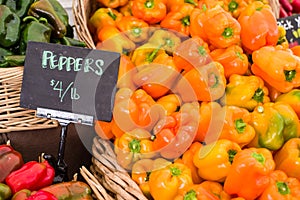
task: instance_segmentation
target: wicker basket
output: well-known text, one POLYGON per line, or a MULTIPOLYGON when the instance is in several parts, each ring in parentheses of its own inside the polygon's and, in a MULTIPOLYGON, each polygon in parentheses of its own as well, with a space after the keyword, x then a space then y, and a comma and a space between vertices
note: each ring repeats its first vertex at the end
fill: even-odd
POLYGON ((20 107, 20 97, 22 81, 23 73, 23 66, 19 67, 1 68, 0 71, 0 133, 7 133, 13 131, 20 131, 40 129, 53 128, 58 126, 58 122, 54 120, 51 120, 40 118, 35 117, 36 111, 34 110, 30 110, 24 109, 20 107))

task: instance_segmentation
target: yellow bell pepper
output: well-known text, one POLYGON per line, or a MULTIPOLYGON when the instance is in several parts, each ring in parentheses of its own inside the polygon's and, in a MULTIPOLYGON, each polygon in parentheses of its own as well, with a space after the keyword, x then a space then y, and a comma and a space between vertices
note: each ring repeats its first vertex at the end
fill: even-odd
POLYGON ((175 94, 168 94, 159 98, 156 102, 157 104, 162 105, 166 112, 166 115, 170 115, 176 111, 177 111, 181 104, 181 100, 179 96, 175 94))
POLYGON ((156 155, 153 150, 153 143, 151 139, 151 134, 147 131, 144 129, 135 129, 129 132, 125 132, 120 138, 116 138, 114 142, 114 148, 116 155, 117 160, 120 165, 126 169, 131 170, 132 167, 135 162, 144 158, 151 158, 155 156, 156 155))
POLYGON ((270 100, 268 96, 268 90, 266 86, 265 88, 264 82, 260 77, 251 75, 250 76, 246 76, 234 74, 229 78, 229 82, 226 87, 225 94, 221 99, 220 101, 222 105, 232 105, 248 109, 250 111, 252 111, 255 107, 261 103, 269 102, 270 100))
POLYGON ((236 143, 226 139, 221 139, 201 147, 194 155, 193 161, 195 165, 198 169, 198 173, 200 177, 206 180, 213 181, 223 182, 227 176, 229 172, 231 165, 235 155, 241 150, 240 146, 236 143))
POLYGON ((174 199, 178 193, 179 193, 187 187, 193 184, 192 180, 191 171, 186 165, 179 163, 173 163, 173 164, 166 166, 167 167, 152 172, 149 177, 150 192, 152 196, 155 200, 174 200, 174 199))

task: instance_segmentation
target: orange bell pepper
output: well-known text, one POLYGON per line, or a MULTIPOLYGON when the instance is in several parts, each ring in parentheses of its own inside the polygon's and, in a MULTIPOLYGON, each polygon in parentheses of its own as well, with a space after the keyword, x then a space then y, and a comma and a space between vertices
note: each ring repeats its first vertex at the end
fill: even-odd
POLYGON ((152 196, 155 200, 174 200, 177 194, 183 190, 188 186, 193 184, 190 170, 186 165, 179 163, 174 163, 170 165, 169 165, 164 168, 162 168, 152 172, 149 177, 150 191, 150 192, 152 196))
POLYGON ((199 176, 198 172, 198 168, 194 165, 193 158, 194 154, 202 147, 202 144, 199 142, 193 142, 187 151, 184 152, 181 158, 179 158, 174 161, 175 163, 177 162, 182 163, 189 167, 191 169, 192 179, 194 184, 198 184, 202 182, 204 180, 199 176))
POLYGON ((224 182, 228 174, 235 156, 241 150, 240 146, 236 143, 232 141, 225 139, 220 139, 216 141, 205 145, 198 149, 198 150, 194 155, 193 159, 194 165, 198 168, 198 172, 199 176, 205 180, 221 182, 224 182))
MULTIPOLYGON (((159 119, 165 115, 165 110, 161 106, 157 105, 155 106, 156 103, 151 96, 147 94, 144 90, 140 89, 133 91, 128 88, 120 88, 117 92, 115 96, 115 103, 113 111, 114 121, 120 130, 125 132, 130 131, 136 128, 143 128, 147 130, 151 130, 159 119)), ((118 134, 120 131, 117 131, 118 134)))
POLYGON ((102 29, 101 28, 97 34, 99 42, 97 43, 96 47, 97 49, 106 50, 122 53, 120 54, 126 54, 131 51, 136 47, 135 43, 130 40, 125 34, 120 32, 117 28, 116 26, 109 25, 105 25, 102 29))
POLYGON ((167 0, 166 4, 167 8, 167 11, 168 13, 174 11, 178 9, 178 7, 179 7, 186 3, 190 4, 194 6, 198 6, 198 0, 171 0, 173 1, 167 0))
POLYGON ((300 144, 300 138, 292 138, 286 142, 282 147, 282 148, 277 151, 274 156, 274 158, 276 165, 276 169, 284 171, 289 177, 294 177, 300 180, 300 160, 299 156, 300 152, 299 148, 300 144))
POLYGON ((292 89, 292 90, 286 93, 283 93, 279 95, 278 96, 275 100, 275 102, 283 102, 289 104, 293 109, 296 113, 299 119, 300 119, 300 89, 292 89))
POLYGON ((239 144, 241 148, 248 144, 252 141, 256 134, 255 129, 249 124, 251 120, 251 115, 247 109, 235 106, 224 106, 223 109, 225 113, 225 118, 223 128, 220 135, 219 139, 226 139, 230 140, 239 144))
POLYGON ((244 75, 233 74, 229 79, 229 82, 226 86, 226 94, 222 97, 220 101, 222 105, 232 105, 248 109, 250 111, 252 111, 258 104, 269 102, 270 100, 268 96, 269 93, 267 87, 264 86, 264 82, 261 78, 257 76, 251 75, 248 76, 244 75))
POLYGON ((129 132, 125 132, 120 138, 115 138, 114 143, 114 150, 116 154, 116 158, 119 164, 124 168, 128 170, 132 170, 132 167, 135 162, 142 159, 147 158, 152 158, 156 156, 156 154, 153 149, 153 143, 151 139, 151 133, 144 129, 137 128, 129 132))
POLYGON ((228 194, 233 195, 237 195, 246 199, 255 199, 260 196, 263 192, 268 186, 270 182, 270 176, 271 172, 275 169, 275 163, 272 156, 272 153, 268 150, 264 148, 247 148, 238 152, 235 156, 232 163, 231 167, 227 176, 224 183, 224 189, 228 194))
POLYGON ((132 8, 132 12, 133 16, 134 16, 145 21, 150 24, 154 24, 158 23, 165 18, 166 14, 167 14, 167 10, 166 6, 162 0, 133 0, 132 8))
POLYGON ((89 19, 87 24, 91 33, 96 34, 96 32, 97 32, 105 26, 108 25, 115 26, 122 17, 123 15, 116 10, 111 8, 100 8, 96 10, 89 19))
POLYGON ((133 16, 124 16, 116 25, 118 29, 122 32, 125 32, 128 38, 134 42, 142 42, 149 38, 148 37, 149 25, 144 21, 133 16))
POLYGON ((184 102, 189 101, 214 101, 220 99, 223 95, 225 91, 226 84, 226 80, 224 74, 224 68, 220 63, 216 62, 212 62, 208 64, 200 67, 194 68, 187 72, 183 76, 178 82, 176 86, 176 91, 181 97, 184 102))
POLYGON ((225 0, 224 3, 224 8, 227 12, 231 13, 232 16, 237 19, 242 11, 248 6, 248 5, 247 1, 243 0, 225 0))
POLYGON ((165 109, 166 113, 166 115, 170 115, 179 109, 181 105, 181 100, 179 96, 175 94, 168 94, 159 98, 156 102, 156 103, 160 105, 165 109))
POLYGON ((174 30, 184 35, 189 36, 190 30, 189 32, 190 26, 190 15, 193 9, 194 9, 194 5, 188 3, 184 3, 175 10, 167 13, 167 14, 164 19, 160 22, 160 25, 161 27, 169 29, 174 30))
POLYGON ((198 2, 198 8, 199 8, 204 10, 213 8, 217 6, 221 6, 223 9, 225 5, 224 2, 224 0, 202 0, 198 2))
POLYGON ((223 187, 220 183, 212 181, 205 181, 200 184, 194 184, 188 187, 182 192, 175 197, 175 200, 185 200, 189 199, 194 200, 198 199, 203 200, 230 200, 231 198, 225 191, 224 193, 223 187))
POLYGON ((131 7, 132 9, 133 0, 129 0, 128 3, 123 6, 119 7, 119 9, 118 9, 120 13, 124 16, 132 16, 132 11, 131 7))
POLYGON ((107 122, 98 120, 95 123, 94 128, 97 134, 100 138, 109 140, 110 139, 114 138, 114 135, 111 130, 111 122, 107 122))
POLYGON ((111 8, 115 8, 126 5, 128 2, 128 0, 97 0, 97 2, 98 2, 106 7, 111 8))
POLYGON ((198 113, 199 106, 197 102, 192 103, 187 103, 183 104, 178 112, 174 112, 172 115, 163 117, 157 122, 152 131, 154 136, 153 141, 155 150, 160 153, 161 156, 167 159, 175 159, 181 156, 190 146, 194 140, 198 126, 199 116, 199 111, 198 113), (176 151, 173 150, 176 149, 176 151))
POLYGON ((300 60, 289 51, 278 49, 272 46, 264 46, 258 50, 254 51, 252 55, 253 63, 251 67, 251 70, 255 75, 259 76, 270 85, 279 91, 283 93, 289 92, 292 89, 300 86, 300 60))
POLYGON ((280 32, 279 32, 276 19, 272 11, 270 6, 265 4, 260 1, 255 1, 249 4, 240 14, 238 20, 241 27, 241 31, 240 34, 243 48, 246 52, 251 53, 256 50, 264 46, 271 45, 275 46, 277 43, 280 36, 280 32))
POLYGON ((297 179, 292 177, 288 177, 284 172, 279 170, 275 170, 270 174, 271 180, 269 185, 264 191, 258 199, 259 200, 267 200, 272 199, 281 200, 300 199, 300 181, 297 179))
POLYGON ((148 199, 151 199, 150 188, 149 181, 149 177, 152 171, 154 171, 165 167, 171 164, 171 162, 162 158, 156 158, 154 159, 142 159, 137 161, 133 164, 131 173, 131 177, 138 185, 144 194, 148 199))
POLYGON ((217 140, 219 136, 219 134, 222 129, 225 117, 224 112, 222 112, 222 108, 220 104, 216 102, 210 102, 201 102, 199 109, 199 114, 200 118, 197 133, 195 137, 195 141, 207 143, 209 143, 213 142, 217 140))
POLYGON ((160 53, 162 54, 157 55, 153 62, 146 65, 139 66, 138 71, 133 78, 134 83, 139 87, 140 87, 144 90, 151 96, 155 99, 159 98, 168 93, 169 90, 173 87, 176 80, 179 75, 179 73, 173 61, 173 57, 164 52, 160 53))
POLYGON ((224 68, 224 74, 226 78, 228 78, 233 74, 245 75, 248 70, 248 64, 249 64, 247 55, 243 52, 243 50, 240 46, 236 45, 233 45, 229 47, 224 49, 216 49, 209 53, 213 60, 218 62, 222 64, 224 68))
POLYGON ((203 10, 199 9, 191 13, 191 33, 192 37, 196 35, 200 37, 205 41, 206 41, 212 45, 217 48, 225 48, 240 43, 240 33, 241 29, 240 25, 237 20, 233 17, 220 6, 215 7, 210 9, 203 10))
POLYGON ((174 62, 177 67, 180 71, 184 70, 183 73, 187 72, 196 67, 201 66, 202 66, 211 62, 211 58, 209 57, 209 53, 210 51, 207 43, 203 41, 200 37, 195 36, 193 37, 188 39, 184 41, 177 47, 173 53, 174 62))
POLYGON ((133 82, 133 77, 136 73, 137 71, 134 65, 128 56, 122 54, 120 59, 120 63, 119 67, 118 76, 117 87, 120 88, 126 87, 131 89, 135 91, 136 87, 133 82))

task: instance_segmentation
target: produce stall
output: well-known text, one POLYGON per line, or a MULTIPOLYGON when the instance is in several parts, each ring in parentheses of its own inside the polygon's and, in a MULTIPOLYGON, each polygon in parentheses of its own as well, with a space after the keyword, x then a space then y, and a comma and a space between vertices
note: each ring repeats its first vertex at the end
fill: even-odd
POLYGON ((15 1, 5 0, 0 2, 0 25, 5 28, 0 33, 0 104, 0 179, 0 198, 5 199, 119 199, 137 200, 223 199, 246 200, 283 199, 300 199, 300 179, 299 150, 300 138, 299 105, 300 81, 299 10, 297 1, 251 0, 133 0, 108 1, 104 0, 72 0, 72 21, 68 12, 57 0, 15 1))

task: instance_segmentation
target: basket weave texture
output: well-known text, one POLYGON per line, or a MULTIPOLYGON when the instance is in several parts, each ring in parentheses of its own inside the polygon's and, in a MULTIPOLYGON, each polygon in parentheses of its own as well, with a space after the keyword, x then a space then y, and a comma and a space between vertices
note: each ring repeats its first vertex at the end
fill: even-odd
POLYGON ((58 122, 54 120, 50 120, 42 118, 35 117, 36 111, 34 110, 28 110, 20 107, 20 97, 22 81, 23 73, 23 68, 25 68, 21 66, 19 67, 1 68, 0 71, 0 133, 7 133, 13 131, 20 131, 40 129, 53 128, 58 126, 58 122))

